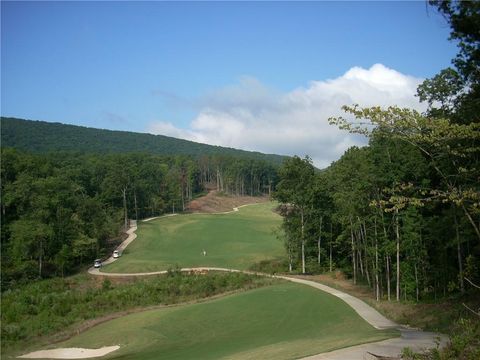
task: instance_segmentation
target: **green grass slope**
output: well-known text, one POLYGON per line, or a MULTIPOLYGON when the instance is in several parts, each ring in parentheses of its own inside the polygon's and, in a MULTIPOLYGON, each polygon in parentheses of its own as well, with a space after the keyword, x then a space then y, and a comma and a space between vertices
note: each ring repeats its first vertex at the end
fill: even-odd
POLYGON ((197 267, 201 266, 222 267, 238 269, 247 269, 252 265, 262 260, 278 258, 285 255, 283 245, 273 234, 273 230, 281 224, 281 217, 272 211, 273 203, 262 203, 240 208, 238 212, 226 214, 193 214, 162 218, 148 222, 140 222, 137 231, 138 237, 129 246, 119 260, 103 268, 103 272, 146 272, 164 270, 175 266, 186 267, 197 267), (206 257, 202 255, 203 248, 207 253, 206 257))
POLYGON ((369 325, 341 300, 321 291, 297 284, 284 283, 229 296, 204 303, 143 312, 126 316, 100 325, 63 343, 56 347, 86 347, 93 348, 112 345, 121 345, 120 349, 111 354, 106 358, 132 359, 292 359, 361 343, 376 341, 397 336, 397 331, 379 331, 369 325))
POLYGON ((35 121, 13 118, 1 117, 1 146, 14 148, 26 151, 40 153, 59 151, 70 151, 92 153, 148 153, 162 155, 189 155, 193 156, 206 155, 224 155, 251 159, 264 160, 271 163, 280 164, 285 158, 284 156, 239 150, 225 147, 208 145, 166 136, 122 131, 115 131, 40 121, 35 121))

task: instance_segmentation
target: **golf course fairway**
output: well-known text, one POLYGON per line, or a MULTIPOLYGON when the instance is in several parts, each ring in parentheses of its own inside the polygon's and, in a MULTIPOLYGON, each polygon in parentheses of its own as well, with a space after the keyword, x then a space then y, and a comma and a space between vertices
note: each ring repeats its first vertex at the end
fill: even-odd
POLYGON ((362 343, 371 342, 398 336, 398 332, 394 330, 376 330, 357 315, 355 311, 338 298, 307 286, 290 283, 281 283, 274 285, 235 294, 202 303, 178 306, 132 314, 101 324, 65 342, 56 345, 56 347, 79 347, 96 348, 109 345, 120 345, 120 349, 104 357, 113 359, 293 359, 362 343))
POLYGON ((100 270, 105 272, 128 273, 162 271, 176 266, 185 267, 219 267, 243 270, 263 260, 285 257, 285 252, 282 242, 276 238, 273 232, 281 223, 281 217, 272 210, 276 203, 269 202, 242 207, 238 211, 225 214, 187 214, 161 218, 146 222, 138 222, 137 237, 126 249, 121 258, 100 270))

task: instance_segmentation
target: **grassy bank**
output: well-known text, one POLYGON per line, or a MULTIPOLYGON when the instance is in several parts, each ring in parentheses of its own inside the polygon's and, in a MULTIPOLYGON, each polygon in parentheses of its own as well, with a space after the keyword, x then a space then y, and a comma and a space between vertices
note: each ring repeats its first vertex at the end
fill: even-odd
POLYGON ((183 267, 198 267, 202 266, 221 267, 240 269, 248 269, 251 265, 267 259, 277 258, 285 256, 283 245, 273 234, 273 230, 279 226, 281 222, 280 216, 272 211, 273 203, 264 203, 243 207, 237 212, 226 214, 192 214, 163 218, 144 223, 140 223, 137 232, 138 238, 131 243, 119 260, 105 267, 101 271, 110 272, 143 272, 164 270, 175 265, 183 267), (206 256, 202 253, 206 250, 206 256))
POLYGON ((102 324, 57 346, 68 347, 96 347, 119 344, 121 349, 108 356, 108 358, 128 359, 158 359, 161 353, 162 359, 216 359, 220 358, 243 359, 291 359, 362 343, 380 340, 397 335, 396 331, 380 331, 375 329, 359 317, 357 313, 342 301, 336 297, 306 286, 290 283, 283 283, 228 296, 202 303, 149 311, 130 315, 102 324))
POLYGON ((254 288, 275 282, 275 280, 236 273, 210 273, 206 275, 185 275, 174 272, 168 275, 141 279, 121 279, 103 280, 80 274, 69 278, 44 280, 2 293, 1 329, 2 333, 2 355, 18 352, 19 349, 24 350, 26 346, 50 342, 74 334, 85 321, 128 310, 162 304, 173 304, 202 299, 216 295, 237 290, 254 288))
POLYGON ((359 284, 353 285, 352 281, 347 279, 339 272, 329 273, 329 274, 306 276, 300 276, 300 277, 319 282, 350 294, 361 299, 376 309, 390 319, 398 323, 425 330, 450 334, 452 327, 456 320, 462 317, 470 318, 471 314, 462 304, 465 304, 474 309, 480 308, 480 299, 475 291, 462 297, 457 294, 453 296, 441 298, 437 300, 424 300, 417 303, 413 301, 403 301, 397 302, 394 297, 395 295, 392 291, 392 297, 390 302, 385 298, 377 302, 375 299, 372 289, 366 285, 359 284))

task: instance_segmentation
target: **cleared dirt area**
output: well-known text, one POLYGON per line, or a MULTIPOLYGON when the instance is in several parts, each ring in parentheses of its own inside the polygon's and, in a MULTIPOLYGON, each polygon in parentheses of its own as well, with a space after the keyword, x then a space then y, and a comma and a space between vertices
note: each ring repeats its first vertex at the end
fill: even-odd
POLYGON ((261 203, 267 202, 270 200, 268 196, 261 197, 243 196, 234 196, 225 194, 225 193, 212 190, 206 195, 190 202, 186 209, 188 212, 195 213, 213 213, 231 211, 233 208, 248 204, 261 203))

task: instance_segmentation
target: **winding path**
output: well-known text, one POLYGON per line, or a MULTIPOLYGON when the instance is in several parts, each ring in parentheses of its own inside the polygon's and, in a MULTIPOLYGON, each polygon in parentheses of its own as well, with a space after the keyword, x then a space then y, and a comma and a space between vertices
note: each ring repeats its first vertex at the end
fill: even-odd
MULTIPOLYGON (((209 267, 198 267, 196 268, 182 268, 181 272, 208 271, 241 272, 248 274, 265 276, 282 279, 316 288, 339 298, 345 302, 357 312, 364 320, 377 329, 396 329, 400 331, 401 336, 397 338, 389 339, 378 342, 363 344, 303 358, 302 360, 358 360, 379 359, 372 354, 397 359, 406 346, 415 351, 421 351, 436 347, 439 343, 442 347, 447 343, 448 339, 445 335, 408 328, 398 324, 388 319, 372 307, 361 300, 348 294, 317 282, 288 276, 276 275, 225 268, 209 267)), ((136 273, 105 273, 96 268, 91 267, 88 271, 91 275, 100 276, 118 277, 145 276, 167 274, 167 270, 154 272, 136 273)), ((132 220, 130 229, 127 231, 128 237, 117 249, 122 251, 136 238, 137 222, 132 220)), ((107 264, 111 263, 117 259, 111 257, 102 263, 107 264)), ((238 207, 233 210, 225 213, 238 212, 238 207)), ((143 220, 148 222, 154 218, 143 220)))

